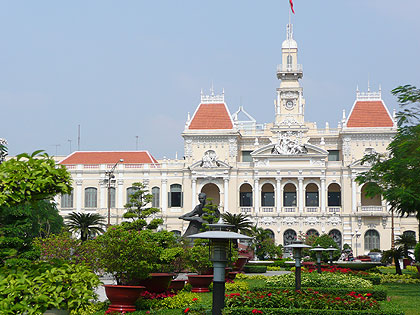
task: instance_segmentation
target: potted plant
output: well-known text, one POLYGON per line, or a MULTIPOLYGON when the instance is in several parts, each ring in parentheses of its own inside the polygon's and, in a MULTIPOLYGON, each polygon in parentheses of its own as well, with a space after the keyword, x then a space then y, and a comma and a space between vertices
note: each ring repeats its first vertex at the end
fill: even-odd
POLYGON ((195 275, 188 275, 188 281, 192 286, 192 292, 209 292, 209 286, 213 280, 212 262, 210 261, 209 252, 209 241, 207 240, 196 239, 194 242, 194 246, 188 249, 188 253, 187 264, 190 270, 190 271, 198 273, 195 275))

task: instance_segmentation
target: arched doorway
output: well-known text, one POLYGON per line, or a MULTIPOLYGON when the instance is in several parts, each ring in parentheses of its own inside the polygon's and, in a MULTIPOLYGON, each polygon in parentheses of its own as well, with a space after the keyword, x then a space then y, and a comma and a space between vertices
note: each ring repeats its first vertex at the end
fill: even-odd
MULTIPOLYGON (((290 229, 287 229, 283 234, 283 244, 284 246, 291 245, 293 242, 297 240, 297 234, 294 230, 290 229)), ((289 256, 292 252, 292 250, 291 248, 287 248, 285 247, 284 249, 284 253, 287 253, 289 256)))
POLYGON ((340 231, 336 229, 334 229, 329 232, 329 236, 334 240, 340 250, 342 247, 342 235, 340 231))
POLYGON ((212 183, 208 183, 202 187, 201 192, 206 194, 207 195, 207 199, 211 199, 213 204, 218 205, 220 204, 220 191, 217 185, 212 183))

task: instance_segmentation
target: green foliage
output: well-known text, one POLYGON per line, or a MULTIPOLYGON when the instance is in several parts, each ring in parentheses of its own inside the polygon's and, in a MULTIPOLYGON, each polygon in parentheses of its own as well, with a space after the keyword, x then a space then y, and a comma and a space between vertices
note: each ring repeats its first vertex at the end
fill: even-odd
POLYGON ((91 239, 100 233, 105 233, 103 228, 104 224, 104 217, 99 214, 95 213, 83 213, 71 212, 66 218, 67 222, 66 225, 71 232, 75 232, 80 233, 81 242, 91 239))
MULTIPOLYGON (((384 251, 381 260, 381 262, 387 264, 391 264, 392 262, 393 261, 398 262, 400 258, 401 260, 403 257, 403 248, 401 247, 397 248, 391 249, 390 250, 384 251)), ((395 266, 396 274, 402 275, 402 271, 399 263, 395 263, 395 266)))
POLYGON ((289 258, 281 258, 283 259, 275 260, 273 266, 276 267, 287 268, 291 266, 287 264, 286 265, 286 261, 293 261, 293 259, 289 258))
POLYGON ((90 240, 83 242, 80 240, 72 238, 70 233, 64 232, 58 235, 53 234, 45 238, 38 238, 34 240, 34 245, 40 254, 40 260, 52 263, 57 260, 75 264, 84 264, 96 272, 100 272, 103 267, 100 260, 98 258, 98 249, 99 244, 94 240, 90 240))
POLYGON ((149 193, 144 184, 140 182, 137 182, 132 185, 135 189, 134 193, 130 195, 129 201, 124 207, 128 210, 124 213, 123 217, 132 219, 134 222, 139 221, 133 225, 136 229, 141 230, 145 228, 150 229, 155 229, 164 222, 163 220, 158 218, 147 219, 155 215, 161 211, 157 208, 147 206, 152 203, 153 195, 149 193))
POLYGON ((32 245, 32 240, 36 237, 44 237, 54 233, 59 233, 63 226, 63 220, 58 211, 54 203, 46 200, 40 200, 32 203, 25 203, 7 207, 6 206, 0 207, 0 265, 4 263, 7 259, 30 260, 37 259, 38 253, 34 249, 32 245))
POLYGON ((225 288, 227 292, 244 292, 249 291, 249 286, 248 282, 244 281, 236 280, 233 282, 228 282, 225 284, 225 288))
POLYGON ((408 258, 408 250, 414 248, 416 245, 416 240, 414 235, 410 234, 401 234, 403 235, 399 235, 397 239, 395 240, 395 244, 401 246, 403 250, 403 254, 405 258, 408 258))
POLYGON ((160 300, 156 303, 155 308, 162 309, 179 309, 189 307, 191 307, 201 302, 201 298, 199 294, 196 293, 186 292, 181 291, 181 292, 174 296, 163 299, 160 300))
POLYGON ((96 239, 99 247, 98 252, 99 258, 106 271, 112 273, 118 284, 135 284, 139 280, 146 279, 150 272, 165 272, 173 270, 172 261, 182 254, 182 250, 176 242, 175 236, 171 233, 166 231, 154 232, 150 230, 144 230, 140 231, 128 229, 124 226, 113 226, 96 239))
POLYGON ((212 198, 206 198, 206 203, 203 208, 203 212, 202 219, 206 222, 203 222, 202 226, 201 231, 204 231, 209 230, 208 224, 212 224, 218 222, 218 221, 220 217, 220 211, 218 210, 218 206, 212 203, 212 198))
POLYGON ((91 300, 96 298, 95 289, 100 283, 98 277, 86 266, 66 264, 34 263, 23 267, 18 267, 13 269, 7 268, 0 269, 0 313, 5 315, 10 314, 39 314, 50 308, 76 310, 89 305, 91 300))
POLYGON ((414 253, 415 259, 417 263, 420 263, 420 242, 418 242, 415 247, 414 253))
POLYGON ((401 283, 408 284, 413 283, 418 284, 420 283, 420 279, 414 276, 405 274, 400 274, 402 275, 396 274, 381 274, 380 277, 381 284, 388 283, 401 283))
MULTIPOLYGON (((312 244, 313 248, 319 245, 324 248, 328 248, 332 246, 332 247, 337 249, 337 250, 333 252, 333 260, 337 260, 340 256, 340 251, 337 244, 332 238, 332 237, 327 234, 323 234, 318 237, 315 238, 312 244)), ((321 256, 321 260, 328 263, 330 255, 329 252, 323 251, 321 256)), ((314 251, 310 251, 310 256, 315 262, 316 260, 316 254, 314 251)))
POLYGON ((244 266, 244 272, 247 273, 265 273, 267 270, 267 266, 252 265, 248 265, 248 264, 244 266))
POLYGON ((36 151, 30 155, 26 153, 19 154, 14 158, 0 164, 0 206, 4 206, 9 207, 24 203, 31 203, 42 200, 50 200, 60 193, 66 194, 71 192, 71 176, 64 166, 56 164, 55 160, 42 151, 36 151))
POLYGON ((7 155, 8 150, 6 146, 7 145, 7 141, 5 139, 1 138, 0 139, 0 164, 4 161, 7 155))
MULTIPOLYGON (((337 310, 325 309, 289 308, 259 308, 258 311, 261 311, 261 314, 270 315, 338 315, 337 310)), ((384 307, 384 309, 378 310, 340 310, 339 313, 341 315, 404 315, 404 312, 394 307, 384 307)), ((259 314, 255 310, 255 308, 245 307, 240 308, 240 307, 230 308, 225 308, 222 313, 224 315, 240 315, 259 314)))
POLYGON ((250 221, 250 217, 249 215, 245 215, 241 213, 239 214, 232 214, 228 212, 221 214, 221 217, 224 223, 234 226, 230 229, 234 232, 238 233, 247 234, 251 233, 251 229, 253 225, 252 221, 250 221))
MULTIPOLYGON (((368 280, 363 279, 359 277, 348 274, 332 273, 324 273, 319 274, 314 272, 310 273, 305 272, 301 274, 302 278, 302 282, 301 283, 302 287, 332 287, 353 289, 354 288, 372 288, 372 283, 368 280)), ((274 287, 293 287, 295 284, 295 276, 293 272, 289 274, 279 275, 270 277, 266 282, 267 286, 274 287)))
POLYGON ((210 261, 209 244, 209 240, 198 239, 194 239, 194 246, 188 249, 187 264, 188 268, 192 271, 201 274, 206 273, 207 270, 212 267, 212 262, 210 261))
POLYGON ((273 239, 272 240, 270 231, 260 228, 256 225, 251 228, 251 235, 253 238, 251 242, 251 247, 254 251, 259 260, 269 259, 273 259, 281 257, 282 253, 282 246, 280 245, 276 246, 273 239))

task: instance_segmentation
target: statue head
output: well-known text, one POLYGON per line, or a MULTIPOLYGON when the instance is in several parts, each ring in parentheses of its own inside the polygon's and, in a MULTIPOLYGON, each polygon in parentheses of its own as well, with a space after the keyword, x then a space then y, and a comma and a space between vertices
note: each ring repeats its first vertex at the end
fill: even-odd
POLYGON ((199 193, 198 198, 200 202, 200 204, 204 205, 206 201, 206 194, 204 193, 199 193))

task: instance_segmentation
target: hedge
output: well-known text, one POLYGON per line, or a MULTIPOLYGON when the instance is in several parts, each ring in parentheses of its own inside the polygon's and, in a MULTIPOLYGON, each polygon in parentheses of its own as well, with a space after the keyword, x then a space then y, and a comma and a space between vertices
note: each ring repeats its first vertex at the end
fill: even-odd
POLYGON ((245 265, 244 268, 244 272, 247 273, 266 273, 267 269, 267 266, 255 265, 245 265))
POLYGON ((371 281, 373 285, 379 285, 381 282, 381 277, 378 275, 355 275, 362 278, 363 278, 363 279, 371 281))
MULTIPOLYGON (((404 312, 390 305, 381 305, 382 310, 330 310, 326 309, 322 310, 314 309, 297 309, 275 308, 259 308, 258 310, 262 312, 262 314, 267 315, 404 315, 404 312)), ((224 315, 242 315, 257 314, 253 308, 225 308, 222 313, 224 315)))
MULTIPOLYGON (((371 289, 347 289, 327 287, 328 288, 322 287, 311 287, 312 290, 325 294, 341 295, 345 295, 353 291, 363 294, 370 293, 374 299, 378 301, 382 301, 386 300, 387 296, 387 291, 385 287, 380 286, 376 286, 371 289)), ((264 292, 282 290, 293 290, 295 287, 276 287, 272 288, 272 287, 268 288, 265 286, 256 286, 249 290, 253 292, 259 291, 264 292)), ((309 289, 307 288, 301 288, 304 289, 309 289)))

